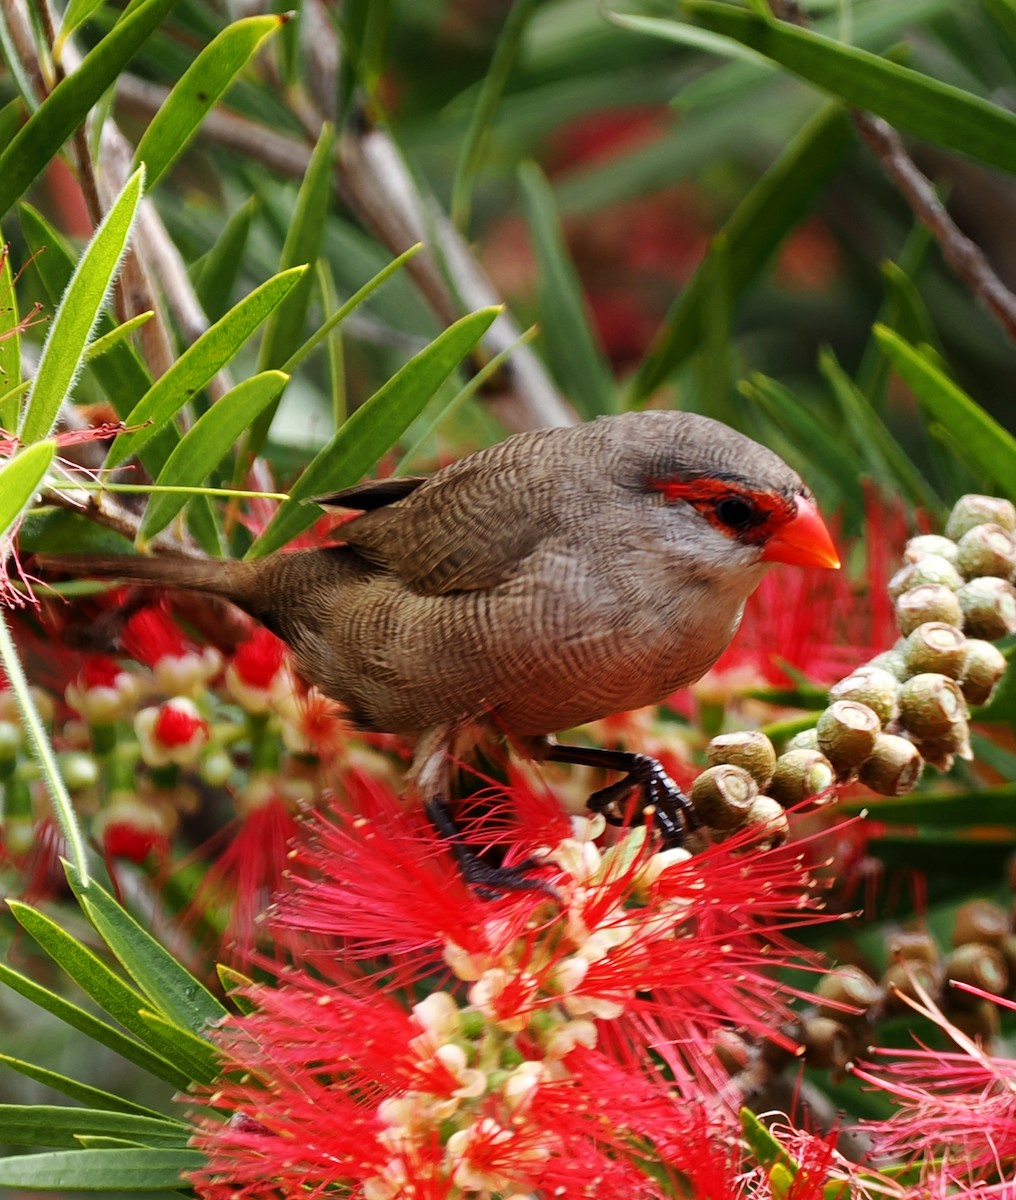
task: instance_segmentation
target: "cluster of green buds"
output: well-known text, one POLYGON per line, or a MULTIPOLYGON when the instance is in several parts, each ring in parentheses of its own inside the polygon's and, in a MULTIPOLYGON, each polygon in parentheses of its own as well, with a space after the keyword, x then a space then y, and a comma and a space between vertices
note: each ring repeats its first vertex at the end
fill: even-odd
POLYGON ((706 754, 709 765, 696 782, 691 797, 704 824, 724 835, 757 820, 770 804, 789 806, 830 793, 834 785, 857 779, 877 794, 900 795, 915 787, 926 761, 944 772, 957 757, 970 758, 968 706, 987 703, 1006 669, 1006 658, 992 641, 1016 631, 1016 510, 1008 500, 966 494, 954 506, 943 534, 913 537, 905 548, 905 563, 888 584, 902 638, 892 647, 829 688, 829 703, 815 724, 792 737, 779 757, 762 732, 723 735, 710 741, 706 754))

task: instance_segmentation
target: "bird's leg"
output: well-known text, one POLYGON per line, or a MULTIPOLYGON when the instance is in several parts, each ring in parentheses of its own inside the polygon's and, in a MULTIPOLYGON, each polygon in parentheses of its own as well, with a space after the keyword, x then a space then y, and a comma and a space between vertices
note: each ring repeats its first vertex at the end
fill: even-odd
POLYGON ((548 883, 527 873, 530 869, 543 865, 536 860, 528 859, 512 867, 494 865, 484 860, 465 838, 448 802, 449 764, 457 731, 452 726, 443 726, 423 736, 418 743, 410 773, 410 777, 422 799, 427 816, 437 833, 446 841, 456 860, 464 878, 483 898, 493 898, 506 891, 543 891, 557 899, 558 895, 548 883))
POLYGON ((535 757, 540 760, 592 766, 626 773, 624 778, 592 793, 586 802, 592 811, 602 814, 609 823, 623 826, 626 822, 619 806, 634 787, 639 789, 646 805, 650 807, 657 828, 668 846, 680 846, 686 832, 699 828, 701 824, 689 799, 656 759, 644 754, 599 748, 562 745, 549 738, 540 738, 530 744, 535 757))

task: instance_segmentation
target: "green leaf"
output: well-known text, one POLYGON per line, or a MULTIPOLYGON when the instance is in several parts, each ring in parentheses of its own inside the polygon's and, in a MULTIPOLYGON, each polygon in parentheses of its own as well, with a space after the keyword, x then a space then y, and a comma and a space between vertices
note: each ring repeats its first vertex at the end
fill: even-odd
POLYGON ((192 1082, 191 1078, 176 1066, 110 1025, 0 963, 0 984, 6 985, 39 1007, 51 1013, 66 1024, 139 1066, 145 1071, 179 1089, 186 1090, 192 1082))
POLYGON ((853 436, 853 440, 864 456, 874 476, 884 484, 894 485, 905 493, 912 504, 925 506, 932 514, 945 515, 943 502, 882 421, 867 399, 840 366, 832 350, 827 347, 820 351, 819 362, 820 370, 829 383, 853 436))
POLYGON ((185 1029, 198 1034, 227 1015, 227 1011, 204 986, 179 963, 159 942, 143 929, 112 897, 93 881, 83 885, 76 871, 68 865, 66 869, 70 885, 87 916, 105 942, 158 1012, 185 1029))
POLYGON ((272 277, 249 294, 187 349, 167 372, 156 381, 125 418, 127 425, 145 424, 146 428, 118 435, 107 455, 106 466, 111 467, 138 453, 175 415, 237 352, 250 336, 277 307, 306 272, 307 267, 296 267, 272 277))
POLYGON ((1016 438, 991 417, 917 349, 884 326, 876 326, 873 332, 893 366, 931 418, 945 426, 968 459, 1009 498, 1016 501, 1016 438))
MULTIPOLYGON (((839 106, 827 106, 810 120, 739 205, 720 232, 727 261, 727 293, 733 305, 762 270, 787 235, 810 210, 817 192, 841 163, 854 142, 850 121, 839 106)), ((699 345, 703 336, 703 311, 712 265, 707 257, 669 312, 629 386, 626 407, 634 407, 645 401, 699 345)))
POLYGON ((195 267, 195 290, 202 308, 211 321, 216 321, 225 313, 244 258, 244 253, 253 220, 261 206, 259 196, 251 195, 229 218, 213 247, 195 267))
POLYGON ((211 1084, 220 1076, 220 1061, 216 1048, 208 1041, 190 1032, 176 1023, 148 1010, 142 1010, 141 1015, 147 1026, 145 1038, 156 1051, 186 1072, 192 1081, 201 1084, 211 1084))
POLYGON ((711 0, 684 0, 684 10, 706 28, 740 42, 851 106, 876 113, 898 127, 1009 172, 1016 172, 1016 115, 970 93, 873 54, 787 22, 763 17, 711 0))
POLYGON ((137 146, 134 157, 134 166, 144 163, 147 170, 150 190, 197 135, 201 123, 238 74, 255 55, 265 40, 290 19, 288 13, 243 18, 226 27, 200 53, 176 84, 153 118, 137 146))
POLYGON ((913 792, 903 797, 885 798, 864 797, 863 802, 850 800, 847 807, 865 809, 873 821, 890 824, 898 823, 923 829, 956 829, 980 826, 993 826, 1016 832, 1016 784, 1002 784, 995 786, 961 790, 947 793, 913 792))
MULTIPOLYGON (((204 481, 234 447, 256 416, 282 392, 290 377, 279 371, 266 371, 243 382, 232 389, 203 414, 176 446, 156 480, 157 485, 196 486, 204 481)), ((169 523, 184 506, 188 498, 185 494, 152 494, 144 514, 138 535, 139 544, 149 540, 169 523)))
POLYGON ((1016 45, 1016 0, 980 0, 983 6, 1002 32, 1015 47, 1016 45))
POLYGON ((89 362, 108 352, 123 339, 145 324, 154 316, 154 312, 150 310, 141 313, 118 325, 113 329, 88 344, 83 355, 83 362, 89 362))
POLYGON ((114 1094, 85 1084, 53 1071, 14 1058, 0 1052, 0 1066, 5 1066, 34 1081, 78 1101, 87 1107, 134 1114, 165 1120, 163 1114, 114 1094))
MULTIPOLYGON (((280 258, 280 271, 302 264, 313 264, 320 254, 332 195, 335 140, 334 128, 326 123, 323 127, 298 193, 296 205, 280 258)), ((308 269, 284 304, 279 307, 265 328, 258 359, 258 371, 281 368, 302 343, 314 276, 308 269)), ((263 447, 278 404, 271 406, 253 422, 243 452, 250 456, 258 454, 263 447)))
POLYGON ((17 921, 102 1010, 144 1041, 147 1029, 139 1014, 146 1002, 143 996, 125 983, 87 947, 68 933, 49 917, 21 902, 8 900, 8 906, 17 921))
POLYGON ((49 435, 55 424, 61 404, 68 395, 81 366, 86 347, 125 250, 142 194, 144 171, 139 169, 129 179, 82 255, 48 331, 28 405, 19 429, 19 436, 23 442, 34 442, 49 435))
POLYGON ((43 441, 27 447, 16 454, 0 470, 0 537, 4 536, 15 524, 25 509, 29 507, 52 462, 57 444, 52 441, 43 441))
POLYGON ((796 1171, 797 1165, 784 1148, 750 1109, 742 1107, 739 1113, 742 1133, 758 1164, 769 1169, 781 1164, 786 1170, 796 1171))
POLYGON ((566 250, 552 191, 540 169, 532 162, 520 167, 519 175, 525 211, 532 237, 539 270, 540 302, 540 322, 550 363, 557 379, 578 409, 587 417, 616 411, 617 389, 610 371, 597 345, 586 314, 580 281, 566 250))
POLYGON ((511 72, 514 68, 527 24, 536 7, 536 0, 517 0, 509 8, 489 66, 483 78, 459 156, 452 185, 451 218, 456 227, 464 233, 468 231, 475 178, 482 164, 490 126, 511 72))
POLYGON ((104 0, 69 0, 63 15, 57 35, 54 41, 54 57, 58 59, 62 56, 62 49, 68 37, 82 24, 89 19, 104 2, 104 0))
POLYGON ((226 965, 219 963, 216 967, 217 974, 223 989, 242 1015, 246 1016, 257 1010, 253 1001, 241 990, 251 987, 253 982, 249 977, 226 965))
POLYGON ((27 514, 19 532, 19 544, 25 552, 44 550, 53 553, 84 553, 105 554, 128 553, 133 549, 132 543, 118 533, 100 526, 80 514, 61 509, 42 509, 27 514))
POLYGON ((184 1147, 193 1130, 185 1123, 169 1117, 149 1117, 103 1110, 51 1105, 0 1104, 0 1140, 13 1145, 30 1145, 74 1148, 77 1144, 77 1135, 97 1135, 129 1137, 143 1145, 184 1147))
POLYGON ((317 519, 318 511, 299 503, 305 499, 348 486, 362 478, 427 405, 432 396, 476 344, 500 312, 500 308, 487 308, 461 318, 407 363, 367 401, 357 409, 307 467, 291 489, 290 500, 283 503, 245 557, 258 557, 281 547, 317 519))
POLYGON ((143 0, 131 12, 123 16, 114 27, 85 57, 78 68, 63 78, 0 153, 0 218, 19 198, 86 117, 88 112, 115 80, 138 49, 176 4, 178 0, 143 0))
POLYGON ((21 338, 19 328, 19 317, 13 269, 11 264, 10 251, 0 235, 0 383, 8 384, 0 398, 0 430, 13 431, 17 425, 20 391, 22 384, 21 361, 21 338))
POLYGON ((75 1190, 104 1192, 117 1191, 145 1191, 178 1190, 187 1173, 200 1169, 207 1160, 197 1151, 181 1149, 97 1149, 14 1156, 0 1160, 0 1187, 62 1191, 75 1190))
POLYGON ((755 65, 770 65, 765 56, 725 36, 717 35, 689 24, 668 19, 607 11, 606 15, 610 21, 621 28, 659 38, 696 49, 755 65))
POLYGON ((25 103, 19 95, 0 107, 0 146, 7 144, 15 135, 22 122, 25 112, 25 103))

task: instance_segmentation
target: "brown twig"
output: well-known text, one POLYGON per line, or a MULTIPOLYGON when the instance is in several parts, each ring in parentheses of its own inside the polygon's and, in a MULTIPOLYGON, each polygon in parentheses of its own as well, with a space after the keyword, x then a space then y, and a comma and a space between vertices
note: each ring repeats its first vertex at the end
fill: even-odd
MULTIPOLYGON (((919 169, 908 154, 897 131, 885 120, 865 111, 850 109, 851 117, 862 138, 878 159, 884 172, 903 197, 918 220, 927 227, 938 244, 946 262, 982 307, 996 318, 1012 341, 1016 342, 1016 298, 999 277, 978 245, 961 231, 938 196, 932 183, 919 169)), ((808 22, 796 0, 770 0, 770 7, 777 18, 804 28, 808 22)))

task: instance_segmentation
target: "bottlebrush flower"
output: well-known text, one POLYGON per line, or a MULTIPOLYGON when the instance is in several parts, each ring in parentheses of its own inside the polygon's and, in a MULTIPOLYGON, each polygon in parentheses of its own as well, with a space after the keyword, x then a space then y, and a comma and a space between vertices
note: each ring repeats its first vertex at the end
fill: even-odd
POLYGON ((144 708, 135 715, 134 726, 142 757, 150 767, 162 767, 172 764, 183 766, 194 764, 200 756, 209 736, 208 722, 202 717, 193 701, 185 697, 175 697, 156 707, 144 708))
POLYGON ((284 643, 264 628, 257 627, 250 639, 239 646, 233 654, 226 669, 226 682, 230 692, 238 704, 250 714, 264 714, 272 711, 277 698, 291 693, 294 689, 292 677, 285 663, 286 651, 284 643))
POLYGON ((161 860, 168 852, 169 840, 177 821, 176 812, 168 805, 130 793, 119 793, 110 798, 110 802, 93 817, 91 824, 92 834, 110 859, 123 859, 135 863, 142 863, 154 852, 161 860))
POLYGON ((122 639, 123 648, 136 660, 150 667, 160 689, 168 695, 198 697, 223 666, 221 654, 213 647, 196 648, 188 645, 179 628, 161 607, 146 607, 132 614, 126 623, 122 639))
POLYGON ((65 689, 66 702, 91 724, 108 724, 128 716, 135 708, 140 692, 137 678, 112 659, 101 655, 89 655, 77 676, 65 689))

